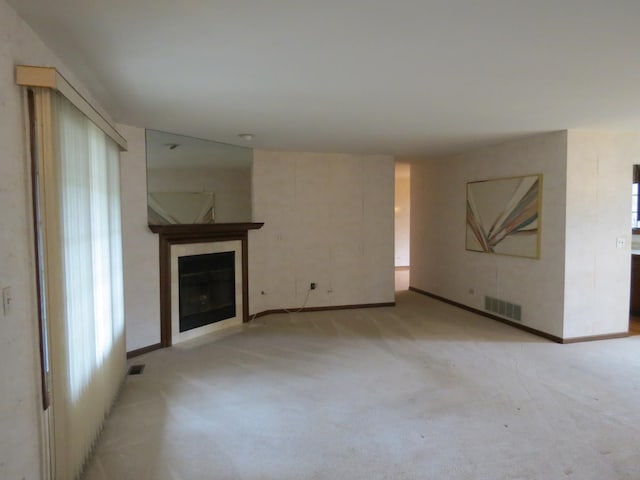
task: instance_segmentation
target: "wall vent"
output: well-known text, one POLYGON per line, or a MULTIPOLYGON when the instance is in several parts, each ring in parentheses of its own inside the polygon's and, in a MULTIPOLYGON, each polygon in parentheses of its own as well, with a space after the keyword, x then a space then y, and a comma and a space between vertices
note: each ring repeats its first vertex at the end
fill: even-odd
POLYGON ((137 364, 131 366, 128 371, 128 375, 140 375, 143 373, 145 366, 144 364, 137 364))
POLYGON ((522 321, 522 306, 491 297, 485 295, 485 310, 503 317, 520 322, 522 321))

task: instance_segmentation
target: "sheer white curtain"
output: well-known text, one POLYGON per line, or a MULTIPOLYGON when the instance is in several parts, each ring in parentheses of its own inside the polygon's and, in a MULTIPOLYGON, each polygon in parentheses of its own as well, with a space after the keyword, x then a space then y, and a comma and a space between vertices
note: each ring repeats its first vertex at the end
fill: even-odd
POLYGON ((47 222, 57 222, 57 233, 61 256, 57 261, 60 289, 58 315, 52 319, 50 336, 53 378, 53 402, 56 478, 72 479, 77 477, 116 395, 124 375, 126 364, 124 331, 121 235, 120 220, 119 147, 63 96, 57 93, 52 95, 52 111, 53 175, 46 179, 47 187, 57 189, 58 218, 48 218, 47 222))

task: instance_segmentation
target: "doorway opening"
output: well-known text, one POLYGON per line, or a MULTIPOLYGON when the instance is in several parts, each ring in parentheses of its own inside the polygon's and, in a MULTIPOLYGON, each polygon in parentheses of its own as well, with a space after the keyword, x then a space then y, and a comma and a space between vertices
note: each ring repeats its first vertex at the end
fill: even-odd
POLYGON ((632 231, 631 244, 631 269, 630 300, 629 335, 640 335, 640 165, 634 165, 633 168, 631 214, 632 231))
POLYGON ((411 167, 409 163, 399 162, 395 162, 395 205, 394 205, 395 217, 395 291, 401 291, 408 290, 410 282, 410 181, 411 167))

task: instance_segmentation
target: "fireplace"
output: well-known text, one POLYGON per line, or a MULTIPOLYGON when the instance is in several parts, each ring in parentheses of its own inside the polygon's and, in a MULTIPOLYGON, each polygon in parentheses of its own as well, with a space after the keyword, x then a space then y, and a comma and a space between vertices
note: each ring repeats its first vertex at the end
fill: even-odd
POLYGON ((171 293, 171 335, 173 345, 227 327, 240 325, 243 320, 243 288, 242 243, 237 241, 215 241, 172 245, 170 249, 171 293))
POLYGON ((234 317, 236 313, 235 270, 235 251, 186 256, 178 258, 179 292, 179 331, 183 332, 234 317))
MULTIPOLYGON (((263 223, 232 223, 226 224, 175 225, 148 226, 152 232, 159 234, 160 280, 161 346, 166 347, 212 332, 229 327, 238 326, 249 320, 248 291, 248 272, 247 231, 262 228, 263 223), (196 315, 181 326, 180 321, 181 300, 180 289, 180 259, 194 256, 198 258, 219 253, 231 253, 233 259, 234 309, 224 303, 230 303, 219 299, 220 293, 210 294, 208 287, 189 285, 188 289, 191 303, 186 309, 187 316, 196 315), (221 316, 225 316, 232 310, 236 311, 231 318, 216 319, 211 323, 197 325, 203 320, 198 315, 209 311, 214 304, 228 310, 221 316)), ((195 274, 191 279, 195 285, 201 282, 195 274)), ((212 275, 219 278, 226 276, 219 272, 212 275)), ((214 266, 209 271, 220 270, 214 266)), ((190 270, 187 274, 198 273, 190 270)))

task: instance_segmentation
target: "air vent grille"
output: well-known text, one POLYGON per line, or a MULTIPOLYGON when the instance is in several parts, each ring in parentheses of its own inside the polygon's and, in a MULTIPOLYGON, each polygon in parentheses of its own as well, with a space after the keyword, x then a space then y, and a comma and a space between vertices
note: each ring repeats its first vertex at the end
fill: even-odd
POLYGON ((128 373, 130 375, 140 375, 144 372, 145 364, 135 364, 137 365, 133 365, 129 368, 128 373))
POLYGON ((519 305, 504 301, 493 297, 485 296, 485 310, 509 319, 521 322, 522 320, 522 307, 519 305))

